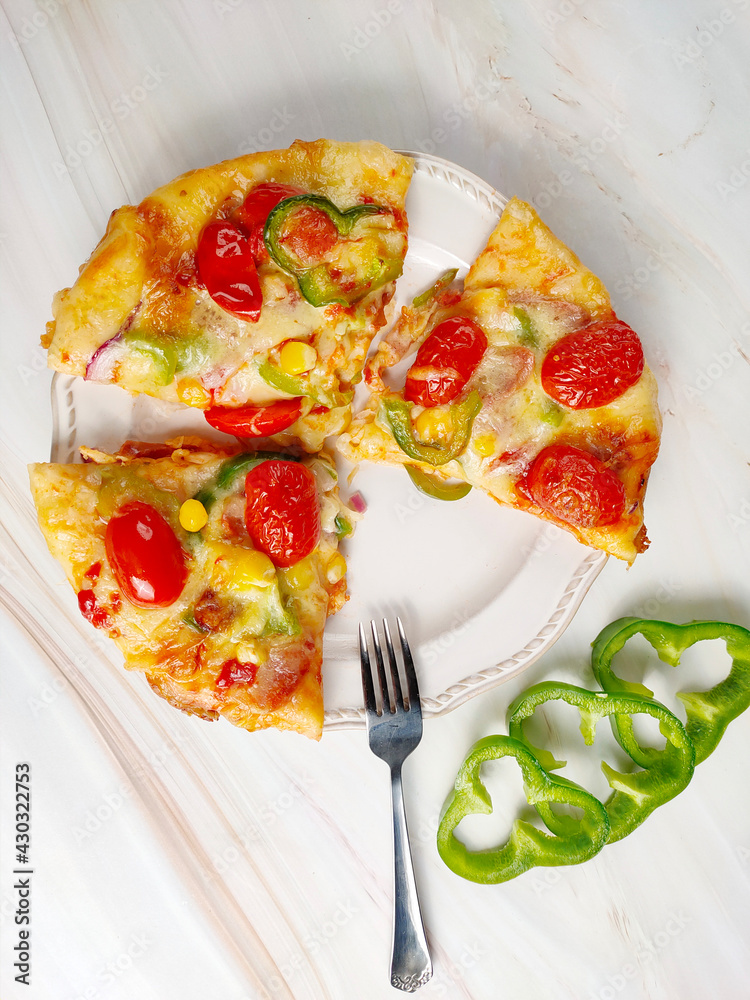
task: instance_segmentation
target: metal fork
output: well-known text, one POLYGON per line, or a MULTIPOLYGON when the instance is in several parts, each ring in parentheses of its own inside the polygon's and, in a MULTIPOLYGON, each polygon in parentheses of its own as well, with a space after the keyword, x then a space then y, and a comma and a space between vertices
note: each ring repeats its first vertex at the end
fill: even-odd
POLYGON ((369 744, 372 751, 389 765, 391 772, 392 804, 394 840, 394 905, 391 971, 391 986, 411 993, 431 979, 433 971, 420 910, 409 844, 401 777, 402 764, 420 742, 422 735, 421 707, 414 664, 401 620, 396 618, 407 687, 405 699, 388 623, 383 620, 385 643, 385 661, 375 621, 370 622, 374 650, 375 676, 372 669, 366 631, 362 623, 358 627, 363 686, 369 744), (386 662, 391 683, 389 687, 386 671, 386 662))

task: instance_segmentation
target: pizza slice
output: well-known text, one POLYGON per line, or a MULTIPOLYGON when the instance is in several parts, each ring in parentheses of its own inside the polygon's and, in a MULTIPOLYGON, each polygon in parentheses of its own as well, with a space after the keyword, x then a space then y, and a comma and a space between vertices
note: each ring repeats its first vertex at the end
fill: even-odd
POLYGON ((294 143, 289 149, 256 153, 184 174, 147 197, 139 206, 125 206, 112 213, 105 234, 72 287, 57 293, 43 345, 48 348, 48 365, 58 371, 204 410, 213 427, 242 438, 273 438, 278 443, 300 443, 310 453, 319 450, 325 437, 347 425, 354 382, 358 380, 372 338, 383 324, 407 248, 407 223, 404 204, 414 162, 374 142, 345 143, 322 140, 294 143))
POLYGON ((82 448, 83 464, 30 466, 31 487, 41 527, 51 552, 63 566, 76 592, 82 615, 116 641, 125 656, 125 667, 144 672, 152 688, 175 707, 209 720, 222 716, 247 730, 276 727, 320 739, 323 720, 321 673, 323 628, 327 617, 346 601, 345 562, 338 550, 338 540, 351 531, 357 516, 338 497, 336 468, 329 454, 299 457, 293 454, 222 449, 199 439, 184 438, 161 445, 127 443, 116 456, 82 448))
POLYGON ((532 513, 572 532, 580 541, 630 562, 648 545, 643 519, 643 502, 649 471, 658 451, 661 425, 654 377, 646 365, 638 334, 615 316, 604 284, 548 229, 530 206, 516 199, 510 200, 486 247, 470 269, 460 291, 452 282, 455 272, 446 275, 402 312, 399 322, 379 346, 364 375, 372 395, 336 447, 354 464, 364 459, 405 464, 418 487, 441 498, 456 498, 475 485, 499 502, 532 513), (392 370, 419 344, 418 351, 403 381, 392 370))

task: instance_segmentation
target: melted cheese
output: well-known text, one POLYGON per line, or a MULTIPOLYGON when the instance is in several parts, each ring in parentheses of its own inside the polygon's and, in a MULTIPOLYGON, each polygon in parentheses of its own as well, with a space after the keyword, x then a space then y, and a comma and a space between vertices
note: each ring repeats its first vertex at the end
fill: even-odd
POLYGON ((183 501, 214 482, 220 466, 237 451, 220 451, 204 443, 192 444, 159 458, 117 457, 91 451, 86 455, 95 464, 30 466, 30 481, 40 525, 53 555, 60 561, 75 591, 92 590, 98 606, 110 616, 109 633, 124 653, 126 668, 143 671, 156 691, 183 710, 210 718, 224 716, 247 730, 273 726, 320 738, 323 716, 321 679, 322 635, 326 617, 345 601, 346 580, 329 583, 325 570, 338 547, 334 520, 339 513, 353 523, 354 517, 340 501, 327 457, 303 459, 317 475, 322 529, 319 545, 305 560, 304 580, 288 569, 260 586, 227 584, 226 573, 232 574, 232 553, 239 559, 253 546, 243 524, 242 475, 235 489, 210 507, 208 524, 200 533, 188 535, 172 515, 183 501), (117 503, 128 497, 152 502, 154 495, 175 501, 161 507, 190 557, 188 579, 178 601, 166 608, 137 608, 122 597, 106 556, 103 485, 117 477, 117 503), (258 669, 256 683, 220 688, 215 683, 226 661, 242 660, 252 649, 258 669), (284 614, 285 605, 292 608, 298 634, 285 634, 273 621, 284 614), (215 626, 205 633, 188 624, 202 604, 211 604, 204 619, 215 626))
MULTIPOLYGON (((123 339, 112 353, 112 365, 102 367, 102 377, 134 393, 206 407, 212 402, 210 394, 186 398, 178 392, 180 378, 198 377, 220 405, 262 405, 284 395, 244 379, 226 381, 248 361, 261 360, 286 339, 305 339, 318 350, 320 380, 350 382, 358 370, 347 359, 358 359, 360 367, 372 338, 385 322, 384 311, 395 290, 394 280, 375 290, 345 312, 327 307, 314 307, 299 294, 295 280, 269 261, 258 268, 264 302, 258 323, 244 322, 217 306, 198 281, 194 258, 200 234, 207 222, 228 215, 255 185, 268 181, 290 184, 327 198, 343 210, 368 200, 389 210, 356 224, 357 233, 372 228, 386 253, 404 257, 406 250, 405 199, 413 167, 412 161, 374 142, 342 143, 320 140, 308 143, 297 141, 287 150, 258 153, 185 174, 154 192, 137 207, 125 206, 112 214, 105 234, 72 287, 57 294, 53 306, 53 319, 42 342, 48 347, 48 365, 61 372, 85 377, 94 353, 118 335, 123 339), (131 337, 141 336, 170 352, 170 363, 176 359, 176 370, 167 371, 154 355, 126 346, 131 337), (339 355, 324 347, 333 337, 342 349, 339 355), (200 339, 200 352, 186 349, 200 339)), ((317 450, 320 420, 311 423, 304 415, 295 426, 296 436, 309 451, 317 450)), ((359 243, 341 244, 342 252, 356 255, 359 243)), ((333 415, 328 433, 338 430, 342 421, 333 415)))
POLYGON ((397 327, 382 341, 365 375, 374 394, 336 446, 354 464, 364 459, 399 464, 417 464, 397 446, 380 402, 393 394, 386 386, 382 373, 421 343, 437 324, 452 315, 469 315, 484 329, 489 348, 466 388, 478 390, 483 406, 474 421, 469 445, 456 459, 435 470, 424 463, 423 468, 443 476, 462 479, 483 490, 502 503, 530 511, 571 531, 581 541, 630 562, 648 545, 643 524, 643 501, 649 470, 658 452, 661 427, 655 378, 646 366, 638 382, 610 405, 576 411, 556 404, 542 390, 540 371, 545 354, 557 340, 596 319, 614 317, 605 288, 543 224, 530 207, 516 200, 510 202, 487 246, 469 272, 462 295, 446 297, 450 305, 432 302, 420 309, 405 309, 397 327), (587 529, 557 521, 516 488, 520 477, 541 450, 554 443, 573 445, 596 455, 619 477, 626 494, 626 510, 615 525, 587 529))

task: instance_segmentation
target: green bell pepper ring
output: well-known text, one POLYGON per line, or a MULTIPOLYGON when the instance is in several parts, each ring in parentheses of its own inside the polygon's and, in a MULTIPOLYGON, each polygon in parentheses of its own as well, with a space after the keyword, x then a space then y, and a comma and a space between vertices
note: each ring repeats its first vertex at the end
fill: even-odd
MULTIPOLYGON (((652 697, 653 692, 641 684, 626 681, 614 675, 611 665, 613 658, 632 635, 641 634, 652 646, 662 661, 677 667, 683 652, 697 642, 714 639, 722 639, 732 660, 732 667, 726 679, 707 691, 676 694, 686 708, 687 722, 685 728, 695 747, 697 764, 702 762, 713 752, 730 722, 750 707, 750 631, 738 625, 713 621, 697 621, 681 624, 629 617, 614 621, 603 630, 593 643, 592 666, 598 683, 608 692, 633 692, 652 697)), ((614 734, 623 748, 639 764, 642 752, 633 735, 631 720, 626 716, 612 716, 614 734)))
POLYGON ((270 460, 299 461, 298 456, 279 452, 270 452, 261 451, 239 454, 222 463, 214 480, 204 486, 196 493, 194 498, 203 504, 207 512, 220 496, 225 495, 231 491, 235 485, 238 478, 248 472, 263 461, 270 460))
POLYGON ((325 262, 307 268, 283 248, 282 235, 285 224, 291 215, 300 207, 309 206, 325 213, 334 224, 340 236, 347 237, 357 222, 365 216, 384 213, 387 209, 373 204, 357 205, 343 212, 327 199, 319 195, 303 194, 284 199, 269 214, 264 230, 264 242, 270 257, 277 265, 296 279, 301 293, 313 306, 321 306, 337 302, 344 305, 351 305, 372 290, 398 277, 402 269, 402 261, 380 257, 374 248, 367 261, 367 267, 350 287, 344 288, 336 279, 325 262))
POLYGON ((494 735, 480 740, 473 746, 460 769, 439 824, 437 839, 438 851, 445 864, 458 875, 477 883, 494 884, 509 880, 536 866, 560 866, 580 863, 596 855, 606 843, 609 832, 607 812, 599 800, 579 786, 559 776, 551 776, 525 744, 508 736, 494 735), (479 775, 482 763, 507 756, 515 758, 521 770, 528 803, 538 806, 558 803, 580 808, 584 814, 572 830, 567 830, 561 835, 549 835, 521 819, 514 822, 508 841, 502 847, 478 851, 469 850, 455 835, 454 831, 462 819, 471 814, 492 812, 491 798, 479 775))
POLYGON ((307 396, 319 405, 331 408, 347 405, 352 401, 354 394, 353 390, 346 392, 328 391, 313 385, 309 381, 286 373, 276 367, 266 360, 259 364, 258 372, 262 379, 273 387, 292 396, 307 396))
POLYGON ((394 438, 403 452, 413 459, 434 466, 440 466, 454 459, 463 452, 469 441, 474 418, 481 408, 482 402, 478 393, 472 390, 464 401, 457 404, 451 404, 450 410, 453 423, 453 434, 450 443, 444 446, 438 446, 421 444, 414 438, 411 422, 411 404, 403 400, 395 398, 386 399, 383 403, 384 412, 394 438))
MULTIPOLYGON (((524 737, 523 726, 525 721, 532 716, 538 707, 549 701, 560 700, 578 708, 581 718, 581 732, 587 746, 593 743, 597 724, 603 717, 626 718, 632 723, 632 715, 644 714, 656 719, 667 742, 663 750, 641 748, 641 765, 645 770, 633 773, 618 772, 602 761, 602 769, 613 792, 604 805, 609 819, 610 830, 608 842, 613 843, 633 831, 654 809, 668 801, 684 789, 692 777, 695 764, 695 750, 691 739, 680 721, 664 706, 649 697, 633 693, 592 692, 566 683, 544 682, 531 687, 519 696, 508 708, 508 729, 511 736, 523 742, 548 770, 564 766, 564 762, 556 761, 549 752, 536 748, 524 737)), ((568 830, 572 820, 554 814, 543 800, 536 806, 546 825, 555 832, 568 830)))
POLYGON ((412 306, 415 308, 420 308, 428 303, 453 282, 458 272, 458 268, 454 268, 447 271, 437 279, 433 285, 425 291, 413 299, 412 306))
POLYGON ((140 333, 126 333, 123 337, 123 344, 130 348, 148 356, 153 366, 154 379, 158 384, 169 385, 174 379, 178 361, 177 352, 173 346, 162 342, 153 337, 140 333))
POLYGON ((406 465, 405 468, 413 484, 423 493, 432 498, 447 501, 459 500, 468 494, 472 488, 469 483, 448 483, 437 476, 433 476, 416 466, 406 465))

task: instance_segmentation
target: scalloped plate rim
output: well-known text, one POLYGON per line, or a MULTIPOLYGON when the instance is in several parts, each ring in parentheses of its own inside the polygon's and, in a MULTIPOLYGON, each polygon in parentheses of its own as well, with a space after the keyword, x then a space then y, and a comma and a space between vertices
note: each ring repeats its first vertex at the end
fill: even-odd
MULTIPOLYGON (((608 559, 607 554, 590 548, 573 573, 557 605, 547 620, 522 648, 504 659, 456 680, 437 696, 421 699, 424 718, 435 718, 446 714, 480 694, 493 689, 521 673, 548 651, 567 628, 586 594, 608 559)), ((416 151, 397 150, 413 159, 415 173, 422 171, 450 185, 478 202, 482 199, 489 209, 501 212, 507 200, 486 182, 465 168, 440 157, 416 151)), ((52 379, 51 391, 52 425, 51 462, 69 461, 76 428, 75 398, 72 392, 78 378, 55 372, 52 379)), ((325 710, 324 731, 365 728, 366 722, 363 707, 345 707, 325 710)))

